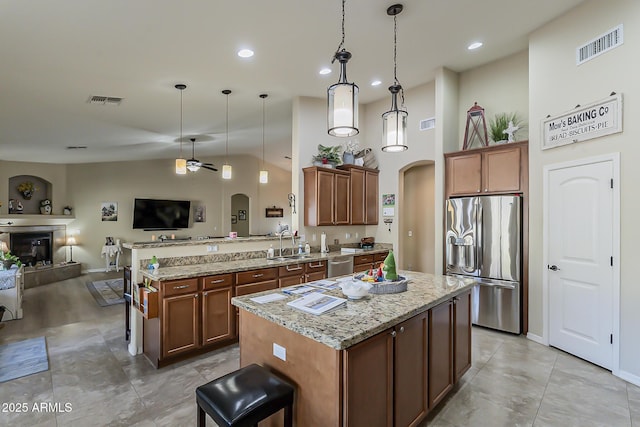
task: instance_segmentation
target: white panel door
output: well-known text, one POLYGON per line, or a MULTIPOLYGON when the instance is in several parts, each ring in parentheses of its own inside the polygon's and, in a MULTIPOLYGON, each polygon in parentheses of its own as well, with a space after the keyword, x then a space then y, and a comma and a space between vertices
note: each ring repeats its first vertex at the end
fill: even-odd
POLYGON ((613 192, 611 185, 613 174, 613 161, 601 162, 550 170, 548 178, 548 260, 550 340, 551 345, 608 369, 612 368, 613 350, 611 336, 613 329, 613 269, 611 265, 613 250, 613 192))

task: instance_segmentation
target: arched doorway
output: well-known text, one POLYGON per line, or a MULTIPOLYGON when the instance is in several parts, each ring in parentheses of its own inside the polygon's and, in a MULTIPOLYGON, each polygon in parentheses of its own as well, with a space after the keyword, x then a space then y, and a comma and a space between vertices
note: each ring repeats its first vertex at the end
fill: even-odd
POLYGON ((250 223, 250 207, 249 196, 239 193, 231 196, 231 215, 232 219, 231 224, 231 232, 237 232, 237 237, 249 237, 250 223))

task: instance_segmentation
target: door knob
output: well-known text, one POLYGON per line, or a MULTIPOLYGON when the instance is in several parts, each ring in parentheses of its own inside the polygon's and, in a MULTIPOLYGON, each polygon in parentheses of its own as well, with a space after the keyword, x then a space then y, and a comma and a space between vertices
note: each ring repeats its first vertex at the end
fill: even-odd
POLYGON ((557 271, 561 270, 555 265, 553 265, 549 266, 548 264, 548 269, 552 271, 557 271))

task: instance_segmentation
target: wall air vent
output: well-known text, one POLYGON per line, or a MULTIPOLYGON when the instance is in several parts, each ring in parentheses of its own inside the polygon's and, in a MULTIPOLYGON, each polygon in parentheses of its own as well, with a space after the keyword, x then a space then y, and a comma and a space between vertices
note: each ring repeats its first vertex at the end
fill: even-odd
POLYGON ((123 98, 118 97, 98 96, 90 96, 87 102, 91 104, 110 105, 120 105, 123 99, 123 98))
POLYGON ((434 117, 426 119, 420 120, 419 125, 419 130, 422 131, 431 129, 435 128, 435 119, 434 117))
POLYGON ((80 150, 87 149, 87 146, 67 146, 66 149, 69 150, 80 150))
POLYGON ((604 34, 590 41, 583 45, 576 48, 576 65, 579 65, 596 57, 623 44, 623 24, 621 24, 604 34))

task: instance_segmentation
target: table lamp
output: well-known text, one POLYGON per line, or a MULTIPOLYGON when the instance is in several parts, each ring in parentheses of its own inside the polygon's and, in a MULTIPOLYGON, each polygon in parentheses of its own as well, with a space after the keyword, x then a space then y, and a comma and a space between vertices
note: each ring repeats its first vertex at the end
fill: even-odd
POLYGON ((72 258, 72 250, 74 245, 78 245, 74 236, 70 236, 67 238, 66 245, 70 247, 70 261, 69 259, 68 263, 75 263, 72 258))
POLYGON ((0 251, 4 253, 8 252, 9 250, 9 249, 6 242, 2 241, 0 241, 0 251))

